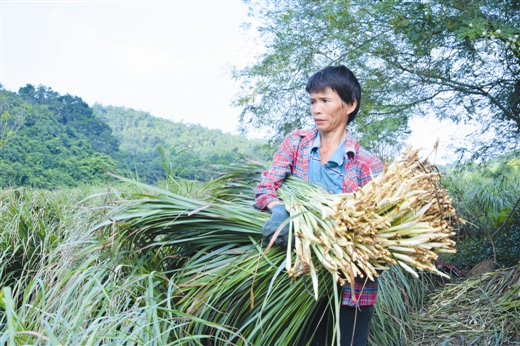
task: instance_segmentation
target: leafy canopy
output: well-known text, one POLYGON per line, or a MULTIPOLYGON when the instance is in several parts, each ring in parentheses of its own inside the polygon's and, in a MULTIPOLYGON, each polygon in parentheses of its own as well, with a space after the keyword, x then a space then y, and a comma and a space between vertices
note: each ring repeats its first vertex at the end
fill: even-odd
POLYGON ((344 64, 353 70, 360 80, 363 88, 361 111, 352 128, 362 144, 384 157, 396 155, 408 132, 407 123, 410 117, 433 115, 441 119, 450 119, 457 123, 477 122, 480 126, 458 150, 462 156, 486 159, 498 153, 518 148, 520 125, 520 3, 514 0, 494 1, 475 0, 405 1, 390 0, 374 1, 346 1, 342 0, 320 1, 305 0, 293 1, 282 0, 275 2, 245 1, 250 10, 250 15, 259 21, 258 29, 264 50, 252 65, 234 71, 234 77, 241 82, 242 91, 234 101, 234 105, 242 108, 241 121, 243 131, 261 126, 270 131, 270 135, 276 140, 294 128, 312 126, 308 108, 308 97, 304 91, 306 80, 314 72, 328 65, 344 64))
MULTIPOLYGON (((62 96, 48 88, 42 86, 35 88, 30 84, 20 90, 19 94, 0 89, 0 101, 5 113, 17 116, 13 119, 20 119, 17 133, 9 138, 0 149, 0 187, 9 187, 29 186, 37 188, 54 188, 60 186, 75 186, 87 183, 99 183, 105 181, 106 176, 102 169, 112 170, 116 164, 110 155, 118 150, 118 144, 108 125, 93 116, 90 108, 79 98, 68 95, 62 96)), ((9 115, 7 124, 13 124, 9 115)))
POLYGON ((3 87, 0 83, 0 148, 7 143, 7 141, 15 135, 17 131, 21 128, 25 121, 25 118, 27 114, 27 105, 21 102, 12 103, 8 93, 3 93, 3 87))

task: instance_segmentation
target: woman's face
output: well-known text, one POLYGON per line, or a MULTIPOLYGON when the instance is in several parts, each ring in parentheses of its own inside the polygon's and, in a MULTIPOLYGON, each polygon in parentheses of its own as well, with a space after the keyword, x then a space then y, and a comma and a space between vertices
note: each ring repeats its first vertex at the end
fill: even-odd
POLYGON ((318 92, 310 92, 310 110, 316 124, 316 128, 322 133, 334 132, 339 130, 340 131, 345 129, 347 124, 349 114, 356 108, 356 102, 350 105, 343 102, 337 93, 330 88, 326 88, 325 90, 318 92))

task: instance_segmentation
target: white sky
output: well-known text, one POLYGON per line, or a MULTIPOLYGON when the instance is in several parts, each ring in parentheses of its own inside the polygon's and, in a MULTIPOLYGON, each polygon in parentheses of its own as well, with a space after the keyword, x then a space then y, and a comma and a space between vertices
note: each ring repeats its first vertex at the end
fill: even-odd
POLYGON ((470 131, 474 131, 477 129, 476 124, 456 124, 448 120, 439 121, 433 118, 414 118, 408 123, 412 132, 408 140, 408 144, 412 145, 413 148, 423 148, 419 156, 424 157, 431 154, 429 157, 430 162, 437 164, 445 164, 455 162, 458 158, 450 146, 457 145, 462 145, 470 131), (433 149, 438 139, 438 148, 436 154, 433 153, 433 149))
POLYGON ((243 65, 247 57, 247 41, 238 26, 247 19, 244 5, 239 1, 35 1, 2 0, 1 20, 1 81, 5 89, 16 92, 28 83, 50 87, 59 93, 79 96, 90 105, 96 102, 106 105, 123 106, 150 112, 154 116, 192 123, 198 123, 210 128, 221 128, 225 133, 235 130, 239 109, 229 107, 234 87, 230 74, 230 66, 243 65))
MULTIPOLYGON (((37 86, 41 84, 63 94, 77 95, 90 105, 97 102, 105 105, 122 106, 150 112, 154 116, 190 123, 197 123, 209 128, 218 128, 225 132, 235 132, 240 109, 230 107, 230 100, 240 87, 231 80, 230 67, 244 66, 261 47, 254 47, 252 38, 245 36, 239 25, 248 20, 245 6, 240 0, 176 1, 44 1, 0 0, 1 15, 0 36, 0 81, 6 90, 15 91, 29 83, 37 86)), ((437 138, 441 139, 437 163, 444 163, 448 144, 457 128, 431 120, 412 122, 412 134, 410 142, 414 147, 423 147, 429 152, 437 138)))

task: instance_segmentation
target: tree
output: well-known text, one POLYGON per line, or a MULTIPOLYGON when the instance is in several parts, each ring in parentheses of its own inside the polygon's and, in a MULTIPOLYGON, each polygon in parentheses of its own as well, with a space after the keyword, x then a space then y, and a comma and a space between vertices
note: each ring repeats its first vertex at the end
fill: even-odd
POLYGON ((251 15, 260 21, 258 28, 265 50, 250 67, 234 70, 234 77, 242 82, 242 91, 233 104, 242 108, 241 121, 243 131, 261 126, 268 128, 276 140, 295 127, 309 126, 310 120, 304 86, 311 73, 331 64, 346 64, 357 75, 364 89, 360 115, 356 120, 354 130, 362 142, 371 149, 371 142, 387 148, 399 148, 406 136, 408 119, 412 116, 432 115, 453 120, 457 123, 478 122, 481 126, 459 150, 460 154, 471 153, 473 159, 486 159, 497 153, 518 148, 520 127, 520 3, 514 0, 502 0, 490 2, 482 0, 399 1, 395 0, 369 1, 349 1, 339 0, 323 1, 300 0, 296 1, 262 2, 246 1, 251 15))
POLYGON ((23 126, 27 113, 28 106, 20 102, 17 102, 15 96, 8 92, 3 90, 2 89, 0 84, 0 150, 5 145, 10 138, 14 136, 19 129, 23 126))
POLYGON ((112 131, 109 125, 94 115, 91 107, 78 96, 65 95, 61 95, 49 87, 39 85, 36 89, 32 84, 27 84, 26 86, 19 89, 19 95, 27 101, 33 104, 47 105, 51 111, 53 111, 59 122, 63 125, 68 127, 70 131, 85 135, 89 139, 94 150, 113 156, 119 149, 119 144, 116 138, 112 135, 112 131))
MULTIPOLYGON (((54 188, 60 186, 74 186, 85 183, 97 183, 104 182, 106 175, 102 169, 111 170, 115 169, 115 163, 109 155, 94 150, 90 137, 81 133, 72 126, 63 124, 61 114, 55 112, 55 106, 60 103, 59 95, 44 87, 36 89, 28 84, 19 95, 5 90, 0 90, 0 105, 4 114, 9 113, 7 124, 13 124, 9 122, 11 115, 23 116, 23 124, 19 125, 17 134, 7 141, 0 152, 0 187, 9 187, 28 186, 39 188, 54 188)), ((91 128, 100 120, 96 118, 92 121, 86 121, 86 116, 80 112, 67 113, 81 120, 91 128)), ((88 134, 101 136, 103 132, 88 131, 88 134)))

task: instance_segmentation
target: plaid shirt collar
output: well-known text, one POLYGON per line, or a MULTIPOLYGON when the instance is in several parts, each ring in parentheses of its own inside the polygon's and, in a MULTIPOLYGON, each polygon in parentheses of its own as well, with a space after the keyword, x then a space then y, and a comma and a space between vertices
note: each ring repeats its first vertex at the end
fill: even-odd
MULTIPOLYGON (((347 135, 345 141, 345 156, 352 160, 354 159, 357 153, 356 148, 357 144, 358 144, 356 140, 353 136, 349 129, 346 129, 347 135)), ((302 141, 307 142, 313 141, 313 145, 311 147, 311 151, 315 148, 319 148, 320 142, 321 144, 319 132, 316 128, 313 130, 308 132, 302 137, 302 141)))

